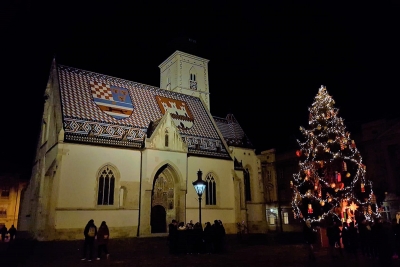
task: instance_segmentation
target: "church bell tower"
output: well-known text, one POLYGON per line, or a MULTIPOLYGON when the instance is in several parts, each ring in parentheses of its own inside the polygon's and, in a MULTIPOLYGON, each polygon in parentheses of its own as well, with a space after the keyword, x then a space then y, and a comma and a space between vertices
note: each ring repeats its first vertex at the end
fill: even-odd
POLYGON ((209 60, 179 51, 175 51, 172 55, 167 58, 164 62, 159 65, 160 71, 160 88, 163 89, 181 93, 198 97, 202 99, 209 111, 210 109, 209 87, 208 76, 208 64, 209 60))

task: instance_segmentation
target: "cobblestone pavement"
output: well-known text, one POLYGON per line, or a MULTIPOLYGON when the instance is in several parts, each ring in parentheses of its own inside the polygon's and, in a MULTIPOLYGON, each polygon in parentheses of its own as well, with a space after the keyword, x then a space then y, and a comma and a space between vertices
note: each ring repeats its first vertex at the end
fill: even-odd
MULTIPOLYGON (((178 266, 182 267, 203 266, 235 266, 239 267, 264 266, 282 266, 286 267, 297 266, 321 266, 325 267, 332 266, 342 267, 351 266, 380 266, 376 260, 364 258, 360 255, 357 259, 353 257, 340 257, 333 259, 329 256, 326 248, 316 248, 316 261, 308 261, 306 248, 300 243, 272 241, 268 239, 249 240, 244 243, 239 243, 236 236, 227 236, 225 253, 219 254, 181 255, 169 255, 166 237, 117 239, 111 239, 109 245, 110 259, 95 260, 90 262, 80 260, 83 241, 62 241, 42 242, 23 240, 16 240, 10 243, 0 243, 0 266, 38 266, 42 267, 53 266, 59 267, 66 266, 133 266, 137 267, 154 266, 178 266)), ((392 266, 400 266, 400 260, 392 261, 392 266)))

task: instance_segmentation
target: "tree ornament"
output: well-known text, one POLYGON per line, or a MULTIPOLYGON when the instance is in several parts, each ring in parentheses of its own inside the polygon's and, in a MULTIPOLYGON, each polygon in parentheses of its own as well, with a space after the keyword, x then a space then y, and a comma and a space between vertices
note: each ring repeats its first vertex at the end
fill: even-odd
POLYGON ((365 191, 365 187, 364 183, 361 183, 361 192, 364 193, 365 191))
POLYGON ((347 164, 344 160, 342 163, 342 171, 347 171, 347 164))
POLYGON ((351 146, 352 148, 356 148, 356 145, 354 140, 351 140, 351 146))
POLYGON ((337 182, 340 183, 341 181, 341 173, 337 172, 335 172, 335 176, 337 177, 335 177, 337 182))
POLYGON ((312 204, 308 204, 308 214, 312 214, 313 212, 312 204))
POLYGON ((302 151, 301 150, 297 150, 296 152, 296 156, 299 157, 302 155, 302 151))
POLYGON ((376 196, 373 194, 371 194, 371 202, 372 204, 376 204, 376 196))
POLYGON ((346 173, 346 177, 348 178, 352 175, 349 173, 350 172, 346 173))

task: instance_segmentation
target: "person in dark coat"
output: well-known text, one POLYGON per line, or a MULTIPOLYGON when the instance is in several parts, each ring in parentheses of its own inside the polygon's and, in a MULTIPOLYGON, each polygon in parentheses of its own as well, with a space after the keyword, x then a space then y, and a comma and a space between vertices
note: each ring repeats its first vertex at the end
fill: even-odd
POLYGON ((194 225, 193 230, 193 236, 194 240, 193 245, 194 243, 193 253, 195 253, 199 254, 203 252, 203 230, 202 226, 200 222, 196 222, 194 225))
POLYGON ((207 222, 205 227, 204 230, 203 236, 205 251, 205 253, 210 254, 212 253, 213 249, 213 231, 212 226, 210 222, 207 222))
POLYGON ((184 222, 180 222, 178 225, 177 235, 178 237, 178 253, 187 253, 188 251, 186 245, 187 233, 187 229, 184 222))
POLYGON ((94 223, 94 221, 92 218, 87 224, 85 227, 84 232, 84 238, 85 236, 83 251, 83 258, 80 260, 86 260, 87 252, 89 249, 89 256, 88 261, 91 261, 93 256, 93 251, 95 238, 97 234, 97 228, 94 223))
POLYGON ((311 222, 308 220, 307 220, 304 225, 303 229, 304 239, 305 237, 305 242, 307 246, 309 260, 315 260, 314 247, 315 241, 316 243, 316 238, 314 230, 312 228, 311 222))
POLYGON ((212 225, 213 239, 213 243, 214 253, 218 253, 222 252, 222 231, 220 224, 218 220, 214 220, 214 224, 212 225))
POLYGON ((103 252, 106 254, 106 258, 109 259, 108 245, 109 235, 109 229, 105 221, 103 221, 100 226, 97 233, 97 242, 98 246, 97 255, 97 260, 100 260, 102 252, 103 252))
POLYGON ((359 238, 359 243, 361 250, 362 255, 369 258, 372 257, 371 240, 371 228, 369 224, 366 220, 365 218, 358 224, 359 238))
POLYGON ((169 231, 168 239, 169 245, 169 253, 172 254, 176 254, 178 251, 178 230, 177 226, 178 224, 176 220, 172 220, 168 227, 169 231))
POLYGON ((351 253, 348 255, 351 255, 357 258, 358 242, 359 242, 358 237, 358 233, 357 229, 354 224, 354 222, 350 222, 349 227, 348 233, 349 235, 349 248, 348 252, 351 253))
POLYGON ((10 241, 14 240, 15 239, 17 230, 16 229, 13 224, 10 229, 8 231, 10 239, 10 241))
POLYGON ((5 242, 5 240, 7 232, 7 228, 4 224, 3 226, 0 230, 0 231, 2 242, 5 242))
POLYGON ((378 256, 380 264, 385 267, 390 266, 392 265, 393 247, 394 239, 394 235, 392 229, 392 227, 390 223, 382 220, 383 219, 379 219, 377 224, 376 233, 376 239, 378 256))

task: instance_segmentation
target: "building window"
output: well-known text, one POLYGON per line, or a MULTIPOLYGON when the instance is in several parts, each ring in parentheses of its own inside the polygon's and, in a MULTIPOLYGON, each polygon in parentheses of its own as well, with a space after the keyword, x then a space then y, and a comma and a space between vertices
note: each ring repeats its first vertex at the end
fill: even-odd
POLYGON ((250 175, 248 169, 247 169, 245 170, 244 171, 244 179, 245 195, 245 200, 247 201, 251 201, 251 194, 250 179, 250 175))
POLYGON ((168 130, 166 130, 165 133, 165 147, 168 147, 169 145, 169 139, 168 130))
POLYGON ((208 174, 205 181, 206 181, 205 195, 206 197, 206 205, 216 205, 216 182, 212 174, 208 174))
POLYGON ((197 84, 195 70, 193 66, 190 70, 190 82, 189 80, 190 85, 190 89, 195 90, 197 90, 197 84))
POLYGON ((113 171, 110 167, 109 165, 106 165, 100 172, 98 179, 98 199, 97 204, 100 205, 114 205, 114 197, 115 179, 115 175, 113 171))
POLYGON ((167 84, 166 89, 169 90, 170 90, 171 84, 170 77, 167 77, 167 84))
POLYGON ((275 216, 271 214, 269 216, 269 224, 271 225, 275 225, 275 216))
POLYGON ((267 172, 267 181, 271 181, 271 172, 269 169, 267 172))
POLYGON ((7 217, 7 208, 3 206, 0 206, 0 218, 4 218, 7 217))
POLYGON ((289 224, 289 213, 288 212, 284 212, 283 215, 283 223, 285 224, 289 224))
POLYGON ((2 188, 1 189, 1 198, 9 198, 10 190, 10 188, 8 187, 4 187, 2 188))

